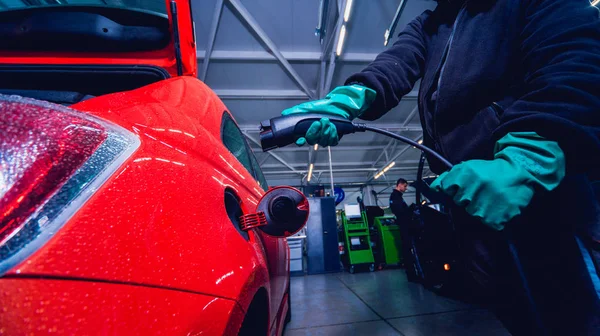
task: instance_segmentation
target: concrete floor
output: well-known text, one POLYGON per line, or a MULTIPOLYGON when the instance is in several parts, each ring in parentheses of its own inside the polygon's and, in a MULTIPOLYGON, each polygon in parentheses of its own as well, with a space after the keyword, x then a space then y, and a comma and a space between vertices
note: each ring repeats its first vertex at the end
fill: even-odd
POLYGON ((285 336, 315 335, 366 335, 370 336, 387 335, 420 336, 425 335, 481 335, 492 336, 509 334, 490 312, 480 308, 435 295, 421 286, 407 281, 403 270, 384 270, 371 273, 343 273, 297 277, 291 278, 291 296, 292 318, 284 333, 285 336))

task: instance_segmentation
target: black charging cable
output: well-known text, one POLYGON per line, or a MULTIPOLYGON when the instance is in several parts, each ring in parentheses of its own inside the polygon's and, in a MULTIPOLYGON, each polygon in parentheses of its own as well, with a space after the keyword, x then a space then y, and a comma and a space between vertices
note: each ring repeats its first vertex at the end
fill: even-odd
POLYGON ((452 168, 452 164, 441 155, 435 151, 428 147, 404 136, 362 123, 353 123, 347 119, 328 115, 308 113, 300 113, 277 117, 261 122, 260 135, 261 144, 263 151, 268 151, 277 148, 286 146, 293 143, 301 137, 304 137, 309 128, 315 121, 319 121, 324 118, 328 118, 330 122, 334 124, 340 139, 347 134, 369 131, 381 134, 398 140, 415 147, 435 158, 445 165, 448 169, 452 168))
POLYGON ((430 148, 411 139, 401 135, 388 131, 375 127, 369 126, 366 124, 359 124, 353 123, 354 127, 359 131, 369 131, 381 134, 395 139, 403 142, 407 144, 411 145, 428 154, 436 158, 442 163, 450 170, 453 166, 450 162, 441 155, 435 151, 430 148))

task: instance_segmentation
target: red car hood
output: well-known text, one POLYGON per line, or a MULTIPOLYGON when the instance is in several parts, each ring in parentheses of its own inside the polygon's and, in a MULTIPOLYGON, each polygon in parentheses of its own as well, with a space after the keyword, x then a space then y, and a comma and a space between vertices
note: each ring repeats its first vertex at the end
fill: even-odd
MULTIPOLYGON (((165 0, 165 7, 161 13, 122 7, 69 5, 35 6, 0 11, 0 21, 8 25, 0 30, 0 36, 3 36, 3 46, 0 46, 0 64, 40 64, 75 65, 79 64, 92 65, 143 65, 160 67, 168 71, 171 76, 186 75, 197 76, 196 45, 190 3, 185 0, 165 0), (62 42, 68 33, 72 38, 77 32, 67 26, 72 23, 71 16, 74 12, 80 15, 100 14, 96 17, 90 16, 92 22, 88 26, 92 33, 96 30, 95 37, 102 39, 103 32, 109 37, 104 39, 111 43, 128 34, 124 31, 135 25, 137 16, 148 18, 154 17, 154 21, 159 22, 163 33, 166 37, 160 47, 139 48, 146 50, 140 51, 132 47, 126 50, 129 43, 125 40, 122 44, 124 49, 120 50, 114 44, 109 48, 98 47, 91 51, 85 47, 87 35, 83 34, 74 37, 73 49, 57 47, 50 42, 44 47, 33 47, 35 39, 42 41, 48 37, 62 42), (39 15, 44 15, 44 21, 50 15, 54 15, 54 21, 42 22, 39 15), (65 17, 62 21, 60 14, 65 17), (125 20, 129 24, 122 24, 125 20), (34 34, 38 35, 32 40, 34 34), (109 35, 114 31, 114 35, 109 35)), ((81 21, 85 22, 84 18, 80 17, 81 21)), ((94 43, 89 40, 88 45, 94 43)))

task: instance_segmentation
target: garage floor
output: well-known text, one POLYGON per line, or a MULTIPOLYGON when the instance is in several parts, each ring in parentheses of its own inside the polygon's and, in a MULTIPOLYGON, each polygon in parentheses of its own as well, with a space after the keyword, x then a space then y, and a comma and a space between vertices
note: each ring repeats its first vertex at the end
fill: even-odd
POLYGON ((480 308, 435 295, 421 286, 407 281, 403 270, 386 270, 370 273, 359 273, 355 274, 343 273, 297 277, 291 278, 291 295, 292 319, 283 335, 287 336, 314 335, 400 335, 409 336, 432 335, 509 335, 506 331, 490 312, 480 308))

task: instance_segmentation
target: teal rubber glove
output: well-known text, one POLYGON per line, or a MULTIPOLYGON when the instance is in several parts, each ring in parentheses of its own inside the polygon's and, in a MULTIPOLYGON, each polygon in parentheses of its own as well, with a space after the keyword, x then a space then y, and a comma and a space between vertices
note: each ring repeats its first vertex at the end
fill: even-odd
MULTIPOLYGON (((360 116, 370 105, 375 100, 376 92, 369 88, 359 85, 352 85, 348 86, 341 86, 334 89, 323 99, 303 103, 283 111, 282 116, 299 113, 314 113, 327 114, 352 120, 360 116)), ((328 118, 323 118, 319 121, 315 121, 307 131, 305 137, 300 138, 295 142, 299 147, 307 143, 311 145, 318 144, 324 147, 337 145, 339 139, 335 125, 330 122, 328 118)))
POLYGON ((431 185, 431 189, 442 192, 451 197, 456 204, 465 208, 470 215, 480 218, 483 223, 494 229, 499 231, 504 228, 504 224, 521 213, 524 208, 528 206, 535 192, 542 190, 551 191, 559 185, 565 174, 565 156, 558 143, 542 138, 534 132, 514 132, 506 135, 496 143, 494 160, 471 160, 455 165, 451 170, 440 175, 431 185))

